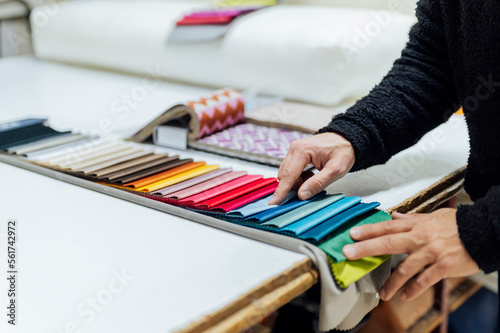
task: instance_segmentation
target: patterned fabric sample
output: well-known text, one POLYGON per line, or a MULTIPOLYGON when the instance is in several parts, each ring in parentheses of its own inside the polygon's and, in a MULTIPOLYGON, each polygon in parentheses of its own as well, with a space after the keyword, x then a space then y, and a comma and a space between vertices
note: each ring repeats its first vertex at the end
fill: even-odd
POLYGON ((244 123, 226 129, 222 131, 200 139, 199 142, 223 148, 246 152, 255 154, 264 155, 280 158, 284 158, 288 152, 289 146, 292 141, 310 136, 310 134, 294 131, 256 125, 248 123, 244 123))
POLYGON ((236 124, 244 119, 244 101, 243 94, 233 89, 222 89, 224 90, 219 90, 205 97, 195 101, 187 102, 188 106, 194 110, 199 120, 199 132, 196 138, 201 138, 236 124))

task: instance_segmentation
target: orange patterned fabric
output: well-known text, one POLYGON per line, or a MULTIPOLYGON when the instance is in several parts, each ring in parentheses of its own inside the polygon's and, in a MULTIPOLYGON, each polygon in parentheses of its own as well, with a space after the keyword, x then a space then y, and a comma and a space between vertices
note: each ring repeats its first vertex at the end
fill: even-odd
POLYGON ((197 139, 232 126, 236 124, 244 119, 244 99, 241 93, 232 89, 222 89, 224 90, 219 90, 207 96, 196 101, 188 102, 188 106, 194 110, 200 122, 197 139))

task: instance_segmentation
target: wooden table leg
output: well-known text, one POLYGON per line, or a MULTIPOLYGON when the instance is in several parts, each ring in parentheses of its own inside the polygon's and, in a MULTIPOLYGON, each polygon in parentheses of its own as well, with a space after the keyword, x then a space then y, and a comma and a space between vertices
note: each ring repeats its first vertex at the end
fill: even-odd
POLYGON ((433 307, 441 313, 442 317, 442 321, 440 325, 432 332, 437 333, 447 333, 448 329, 449 305, 450 286, 450 282, 447 278, 438 282, 435 286, 435 298, 433 307))

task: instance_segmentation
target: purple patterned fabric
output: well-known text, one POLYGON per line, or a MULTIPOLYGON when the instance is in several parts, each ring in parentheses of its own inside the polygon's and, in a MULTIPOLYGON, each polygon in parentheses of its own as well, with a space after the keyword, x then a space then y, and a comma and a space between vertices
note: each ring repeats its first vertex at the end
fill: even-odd
POLYGON ((286 130, 256 125, 248 123, 244 123, 229 128, 198 140, 200 142, 225 148, 244 151, 250 153, 265 155, 280 158, 284 158, 292 141, 310 136, 309 134, 296 131, 286 130))

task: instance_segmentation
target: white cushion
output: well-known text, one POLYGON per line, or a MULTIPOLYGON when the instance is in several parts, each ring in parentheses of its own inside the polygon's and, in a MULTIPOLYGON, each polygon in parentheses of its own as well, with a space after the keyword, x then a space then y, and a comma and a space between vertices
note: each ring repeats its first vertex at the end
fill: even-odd
POLYGON ((256 12, 237 20, 223 39, 214 42, 185 44, 168 44, 167 39, 175 24, 176 19, 193 9, 206 5, 198 2, 128 1, 74 1, 59 4, 58 11, 49 15, 45 6, 34 9, 31 18, 33 29, 35 54, 40 58, 148 75, 153 68, 164 78, 217 88, 229 86, 239 89, 258 88, 261 92, 290 99, 326 105, 332 105, 364 95, 384 76, 400 53, 407 39, 407 34, 415 18, 406 15, 368 10, 309 6, 286 5, 273 7, 256 12))

